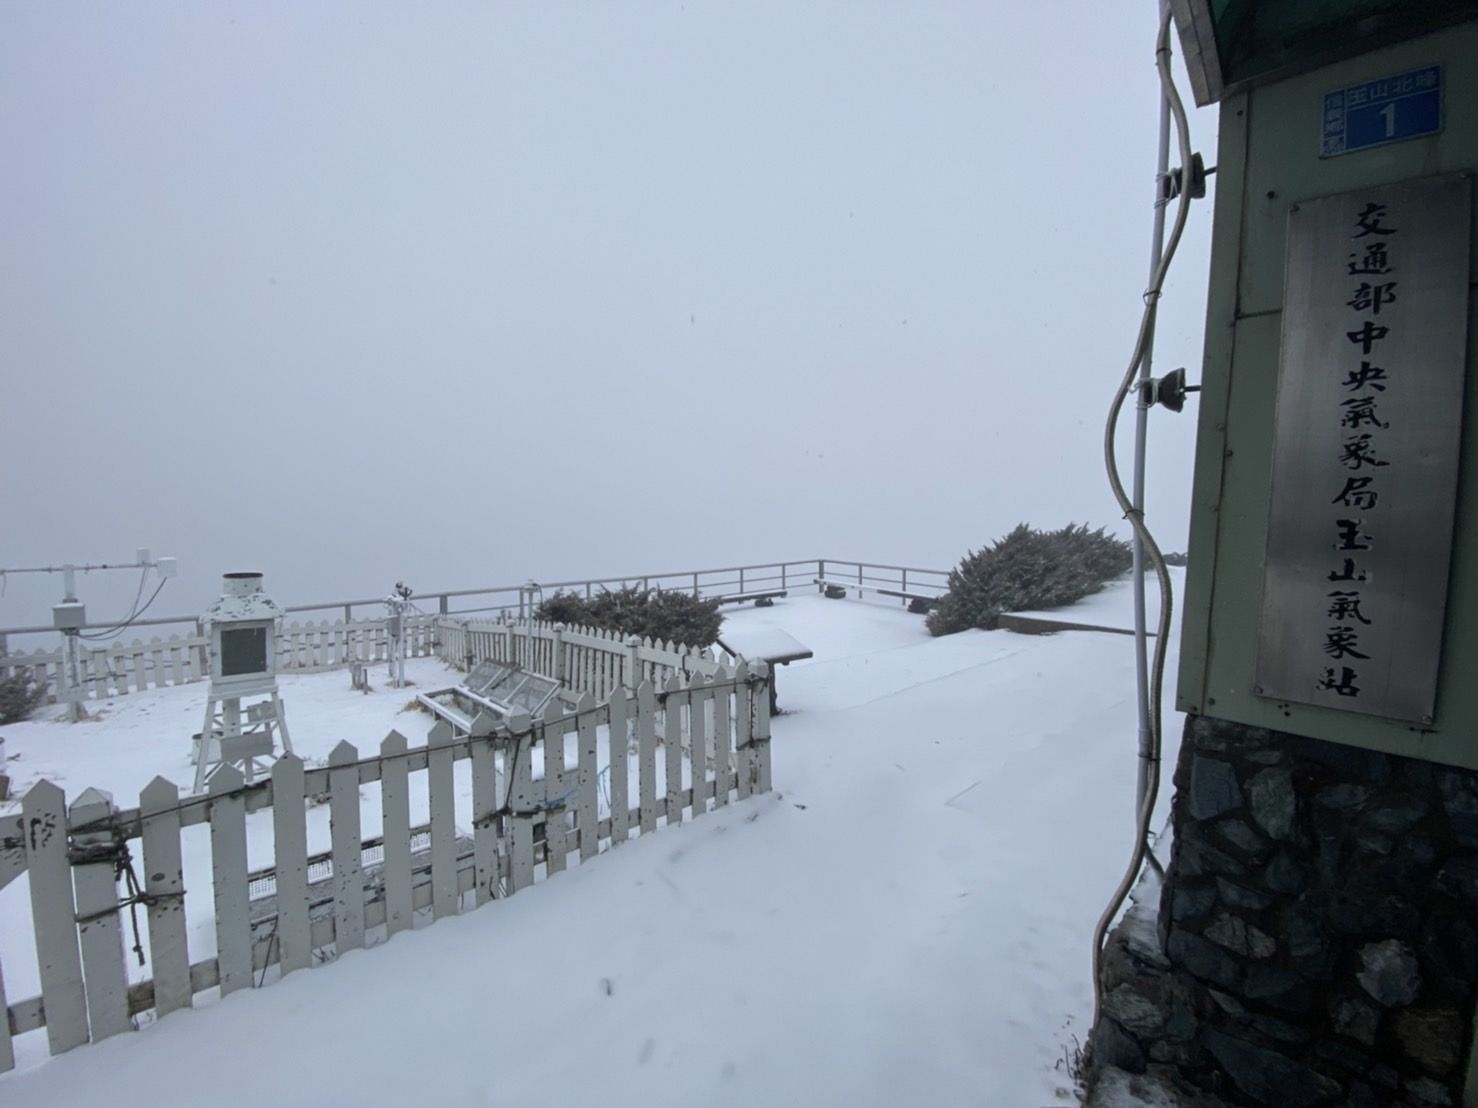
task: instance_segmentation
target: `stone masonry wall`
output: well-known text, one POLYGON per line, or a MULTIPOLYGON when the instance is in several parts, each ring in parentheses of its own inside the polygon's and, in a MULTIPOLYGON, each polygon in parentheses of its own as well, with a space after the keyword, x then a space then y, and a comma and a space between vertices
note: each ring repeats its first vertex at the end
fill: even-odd
POLYGON ((1092 1038, 1096 1060, 1138 1072, 1157 1063, 1172 1068, 1180 1080, 1236 1104, 1289 1106, 1462 1105, 1478 970, 1478 773, 1201 717, 1189 718, 1175 778, 1174 847, 1161 896, 1157 942, 1117 934, 1106 959, 1105 1013, 1092 1038))

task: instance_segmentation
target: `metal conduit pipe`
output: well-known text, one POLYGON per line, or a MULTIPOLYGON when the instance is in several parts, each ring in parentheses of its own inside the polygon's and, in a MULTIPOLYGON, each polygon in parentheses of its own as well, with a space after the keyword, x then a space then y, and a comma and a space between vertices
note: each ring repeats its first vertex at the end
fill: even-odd
MULTIPOLYGON (((1092 1027, 1097 1025, 1102 1006, 1101 983, 1103 950, 1107 933, 1138 876, 1147 854, 1150 822, 1158 792, 1162 741, 1162 687, 1172 610, 1171 584, 1161 551, 1144 522, 1143 513, 1127 493, 1119 473, 1116 456, 1117 422, 1144 360, 1153 334, 1163 284, 1186 224, 1192 191, 1183 179, 1172 227, 1144 296, 1144 309, 1132 355, 1110 408, 1104 435, 1105 466, 1111 489, 1157 577, 1161 600, 1154 655, 1149 676, 1149 741, 1140 748, 1136 835, 1129 863, 1111 899, 1095 927, 1092 963, 1094 1002, 1092 1027)), ((1162 4, 1155 59, 1164 101, 1168 105, 1177 136, 1183 176, 1187 179, 1192 165, 1188 119, 1170 70, 1170 14, 1167 5, 1162 4)))

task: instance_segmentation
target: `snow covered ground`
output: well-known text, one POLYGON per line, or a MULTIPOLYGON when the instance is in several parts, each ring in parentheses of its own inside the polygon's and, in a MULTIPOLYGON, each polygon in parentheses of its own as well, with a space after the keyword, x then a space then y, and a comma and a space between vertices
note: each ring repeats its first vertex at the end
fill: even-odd
MULTIPOLYGON (((782 627, 816 654, 781 670, 773 746, 775 792, 637 840, 526 892, 256 990, 177 1014, 132 1034, 47 1059, 43 1033, 17 1039, 19 1070, 0 1079, 6 1105, 69 1104, 100 1096, 117 1105, 190 1102, 202 1088, 221 1104, 711 1105, 1050 1105, 1073 1100, 1064 1057, 1085 1034, 1091 1005, 1089 936, 1131 848, 1135 765, 1132 639, 1079 631, 1041 637, 977 631, 931 640, 920 618, 891 605, 805 596, 727 614, 731 625, 782 627)), ((18 787, 42 775, 61 778, 70 796, 95 783, 129 805, 154 773, 186 781, 188 736, 199 726, 204 685, 117 698, 96 724, 37 722, 5 730, 18 787)), ((409 690, 349 694, 346 672, 283 680, 296 747, 314 761, 344 737, 367 751, 393 726, 420 743, 430 720, 405 708, 409 690)), ((11 1000, 35 993, 11 971, 30 924, 22 879, 0 893, 0 950, 11 1000)), ((1095 617, 1127 618, 1127 582, 1091 599, 1095 617)), ((437 662, 418 661, 408 675, 424 689, 451 676, 437 662)), ((1181 725, 1167 700, 1168 763, 1181 725)))

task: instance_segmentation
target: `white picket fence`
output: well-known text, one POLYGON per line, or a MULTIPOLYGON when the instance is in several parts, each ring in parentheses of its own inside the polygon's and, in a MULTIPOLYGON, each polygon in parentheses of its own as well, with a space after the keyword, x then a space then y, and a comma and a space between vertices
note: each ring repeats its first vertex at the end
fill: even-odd
POLYGON ((633 688, 648 680, 661 688, 674 674, 682 676, 696 673, 711 677, 720 667, 711 652, 671 642, 656 641, 595 628, 536 622, 510 622, 440 617, 436 626, 437 656, 447 663, 466 670, 485 660, 509 662, 555 678, 566 688, 602 699, 620 687, 633 688))
MULTIPOLYGON (((198 634, 113 643, 106 647, 84 648, 81 654, 81 683, 87 698, 102 699, 154 687, 187 683, 208 678, 208 635, 198 634)), ((279 672, 315 672, 339 667, 354 661, 372 662, 388 660, 389 641, 384 620, 324 621, 286 623, 277 639, 277 665, 279 672)), ((59 649, 0 655, 0 679, 27 668, 46 680, 53 700, 60 686, 64 654, 59 649)), ((406 628, 408 654, 413 657, 435 654, 436 615, 407 617, 406 628)))
POLYGON ((63 789, 47 781, 30 788, 19 814, 0 823, 0 888, 27 872, 42 995, 7 1004, 0 970, 0 1071, 14 1066, 13 1036, 45 1028, 52 1054, 130 1030, 144 1012, 163 1018, 211 988, 227 995, 346 952, 386 941, 403 930, 505 897, 626 841, 771 789, 768 674, 763 662, 641 683, 635 693, 616 687, 602 704, 587 692, 572 711, 555 701, 537 721, 522 713, 501 724, 480 716, 468 737, 455 740, 445 722, 432 728, 426 747, 412 749, 393 731, 367 759, 345 741, 333 750, 325 767, 309 768, 291 754, 277 760, 269 780, 247 788, 233 767, 215 774, 208 795, 182 798, 175 784, 157 777, 142 791, 138 808, 118 812, 107 795, 88 789, 68 809, 63 789), (211 889, 185 887, 181 831, 208 823, 212 868, 211 889), (271 808, 274 866, 254 874, 248 871, 246 813, 271 808), (191 962, 186 907, 211 897, 216 956, 191 962), (130 984, 123 950, 132 912, 142 907, 148 930, 130 945, 147 946, 153 977, 130 984), (309 855, 307 806, 324 793, 330 798, 330 850, 309 855), (362 835, 360 789, 378 783, 384 822, 378 836, 362 835), (471 811, 458 812, 453 763, 471 762, 471 811), (410 797, 424 779, 430 825, 411 827, 410 797), (143 880, 135 883, 133 858, 141 851, 143 880), (573 763, 567 757, 569 736, 578 748, 573 763))

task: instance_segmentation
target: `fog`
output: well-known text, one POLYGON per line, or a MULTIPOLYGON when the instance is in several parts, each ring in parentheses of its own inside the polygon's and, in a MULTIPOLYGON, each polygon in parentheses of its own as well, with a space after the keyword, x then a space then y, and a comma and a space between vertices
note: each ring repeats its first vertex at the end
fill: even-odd
MULTIPOLYGON (((826 556, 946 568, 1018 523, 1106 525, 1128 535, 1101 470, 1102 420, 1134 341, 1148 265, 1157 110, 1154 2, 687 3, 353 4, 4 5, 0 19, 0 329, 3 567, 130 560, 138 545, 179 558, 180 570, 149 615, 197 612, 215 596, 222 571, 260 569, 274 598, 287 605, 381 595, 399 578, 423 591, 826 556)), ((1210 200, 1196 206, 1162 313, 1156 372, 1183 365, 1199 377, 1210 200)), ((1167 549, 1185 549, 1195 402, 1181 415, 1152 413, 1149 519, 1167 549)), ((47 621, 60 579, 8 576, 0 602, 0 627, 47 621)), ((93 620, 121 615, 136 591, 132 574, 94 574, 79 582, 93 620)), ((1193 112, 1195 145, 1215 162, 1215 117, 1193 112)))

